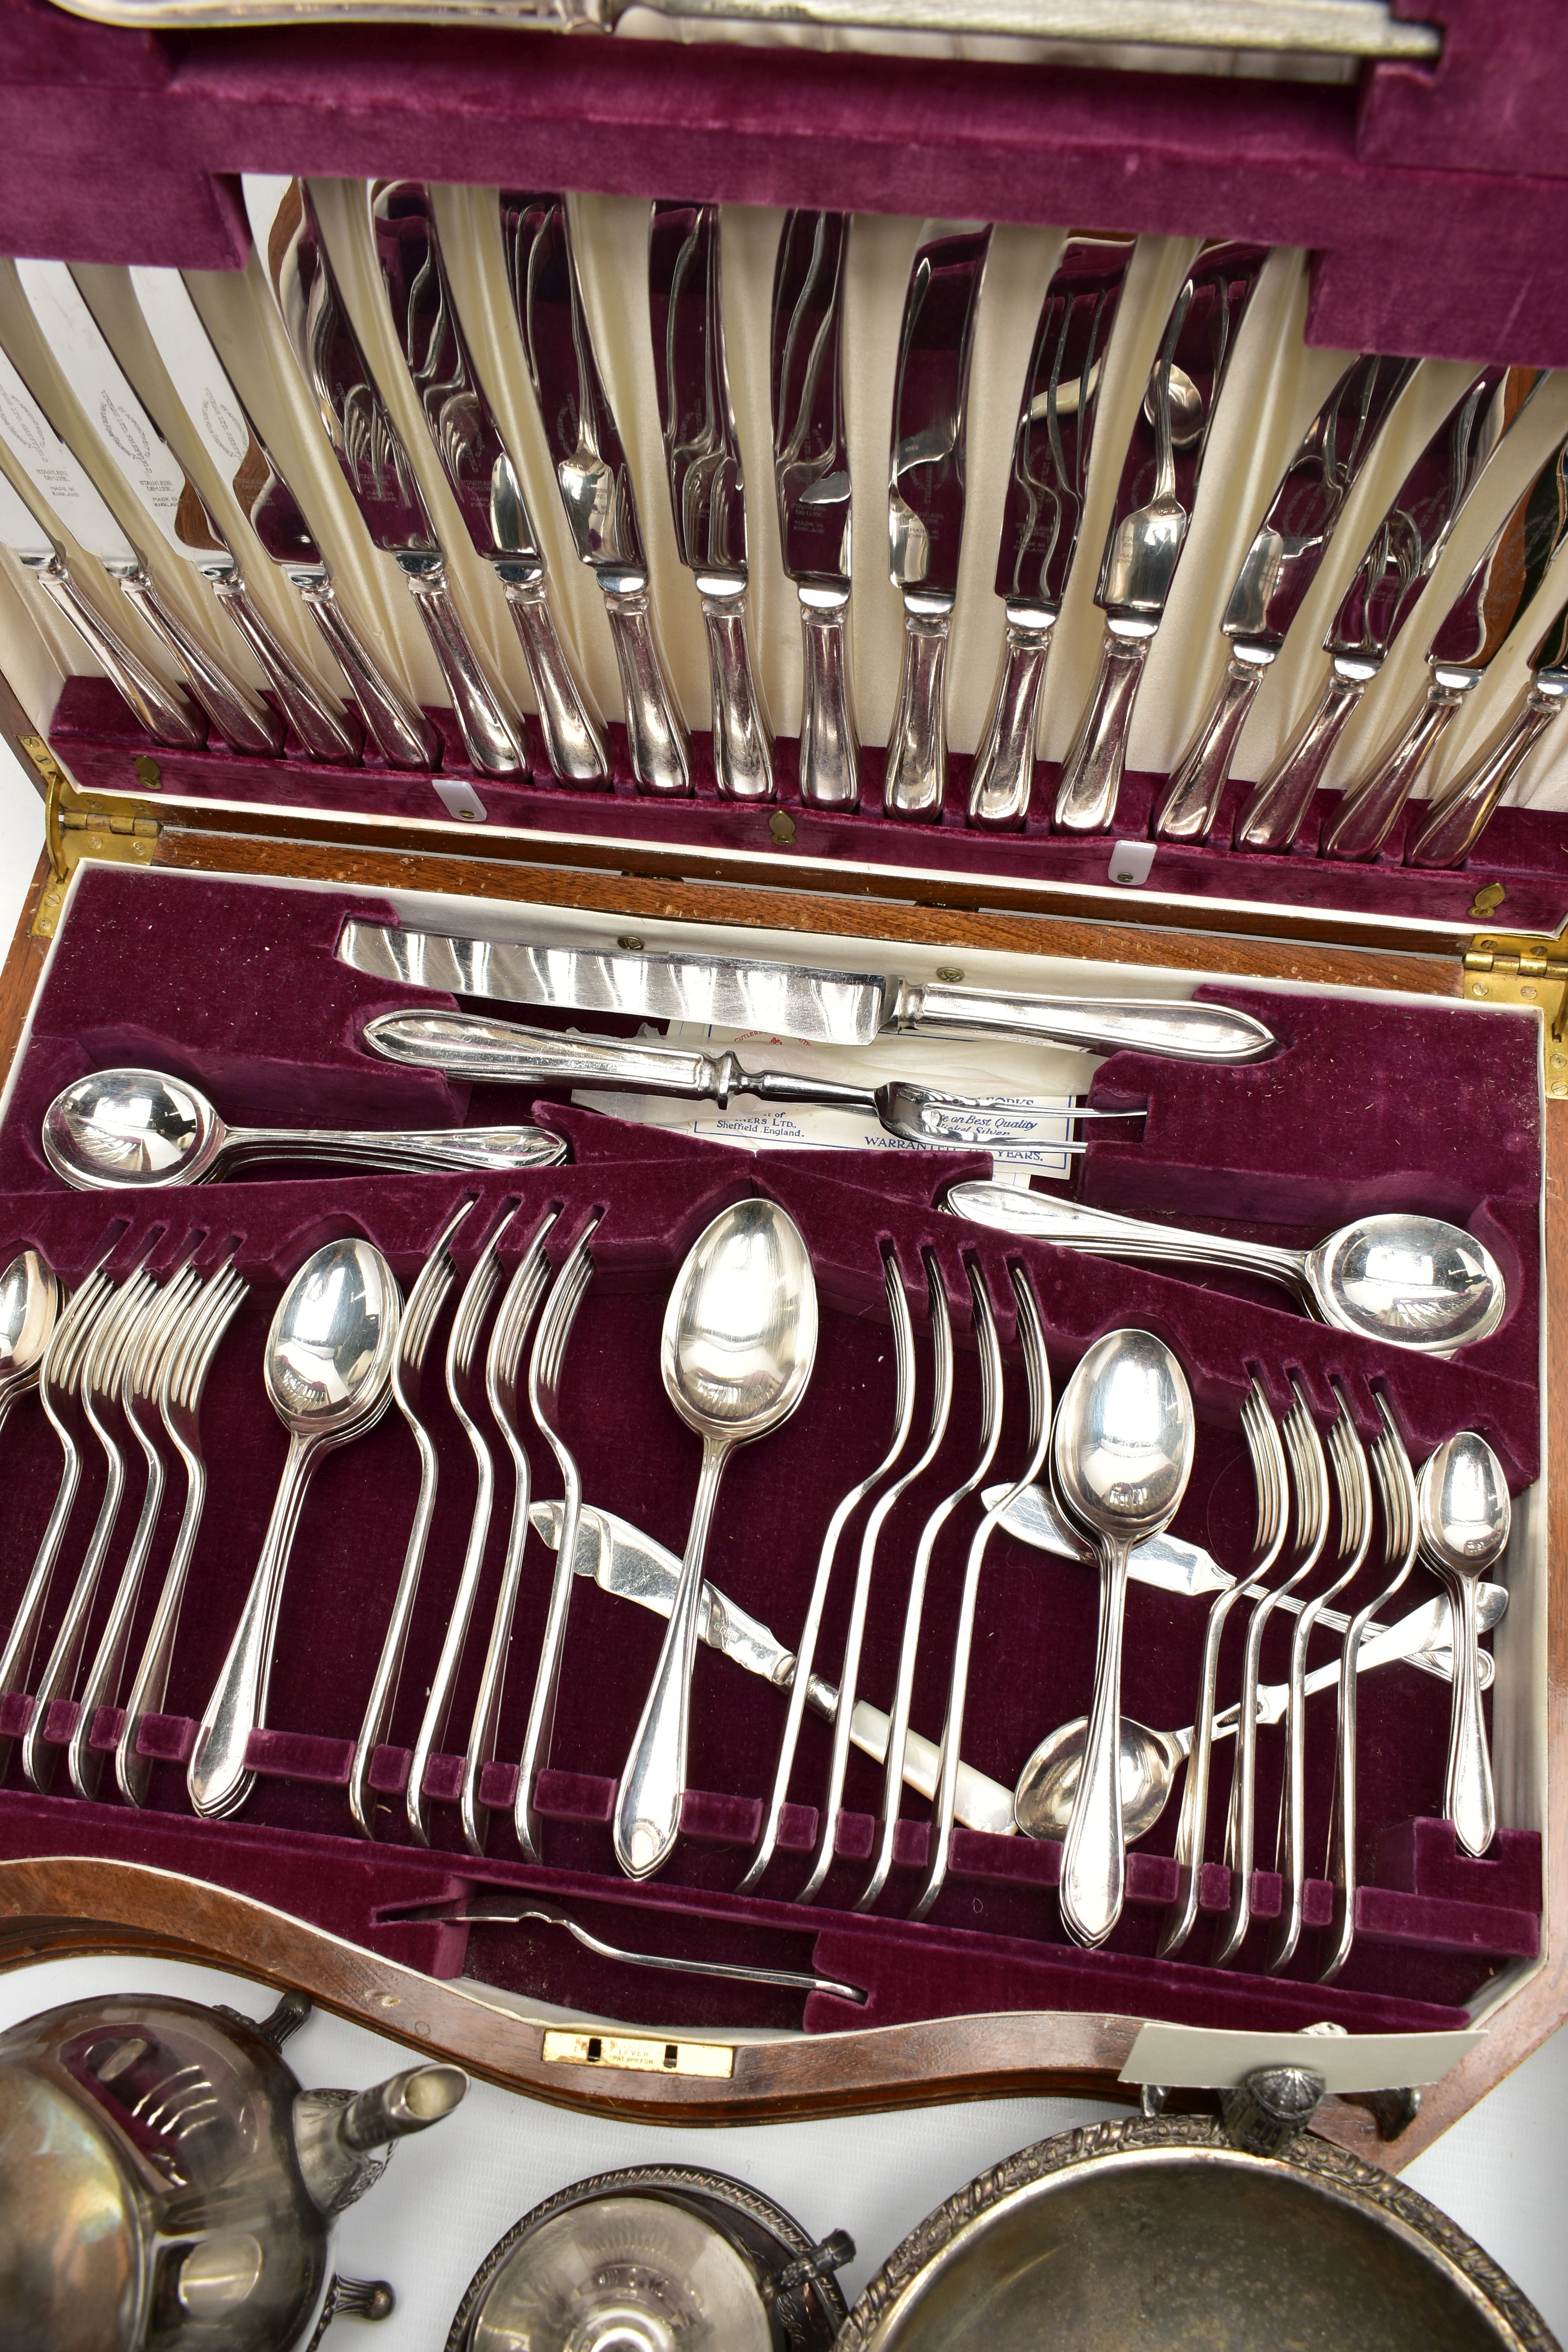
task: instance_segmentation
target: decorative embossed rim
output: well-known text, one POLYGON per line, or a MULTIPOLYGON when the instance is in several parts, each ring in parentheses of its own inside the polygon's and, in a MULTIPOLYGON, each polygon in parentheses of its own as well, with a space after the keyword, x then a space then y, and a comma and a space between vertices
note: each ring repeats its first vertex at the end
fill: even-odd
POLYGON ((1118 2156, 1154 2150, 1214 2150, 1237 2163, 1305 2172, 1350 2202, 1410 2231, 1426 2248, 1457 2270, 1520 2352, 1561 2352, 1557 2340, 1517 2285, 1468 2233, 1412 2187, 1310 2133, 1299 2134, 1279 2157, 1263 2159, 1237 2149, 1219 2122, 1205 2118, 1136 2118, 1080 2127, 1027 2147, 974 2179, 918 2224, 864 2289, 837 2339, 834 2352, 874 2352, 883 2327, 917 2279, 972 2224, 1009 2196, 1050 2177, 1118 2156))
MULTIPOLYGON (((705 2168, 674 2166, 647 2166, 618 2169, 584 2179, 552 2194, 519 2220, 493 2247, 472 2279, 451 2325, 443 2352, 466 2352, 468 2327, 498 2272, 518 2242, 557 2215, 595 2199, 620 2194, 671 2192, 730 2209, 773 2236, 791 2260, 811 2253, 816 2243, 786 2210, 742 2181, 705 2168)), ((848 2308, 834 2274, 825 2272, 812 2281, 832 2324, 845 2321, 848 2308)), ((847 2341, 841 2333, 834 2342, 847 2341)))

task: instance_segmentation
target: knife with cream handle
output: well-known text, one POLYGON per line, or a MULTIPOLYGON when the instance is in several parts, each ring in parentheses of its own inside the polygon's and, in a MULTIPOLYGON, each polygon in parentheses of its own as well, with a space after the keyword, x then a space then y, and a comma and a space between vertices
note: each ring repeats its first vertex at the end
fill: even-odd
MULTIPOLYGON (((338 601, 330 570, 286 478, 218 357, 181 274, 174 268, 133 267, 129 273, 143 319, 188 418, 266 551, 311 616, 353 697, 367 730, 392 765, 427 770, 439 754, 435 730, 403 689, 388 677, 338 601)), ((337 714, 328 711, 324 721, 313 703, 288 714, 313 756, 349 757, 355 750, 337 714)))
MULTIPOLYGON (((37 521, 7 477, 0 473, 0 545, 9 547, 80 635, 152 740, 170 749, 198 750, 205 740, 205 726, 178 692, 168 688, 104 621, 73 580, 63 548, 51 531, 37 521)), ((0 425, 16 438, 9 398, 0 381, 0 425)), ((117 536, 106 509, 102 520, 117 536)), ((124 551, 132 562, 135 559, 127 543, 124 551)))
POLYGON ((690 1021, 832 1045, 866 1045, 883 1034, 913 1032, 936 1036, 984 1036, 1044 1042, 1105 1055, 1128 1050, 1215 1065, 1249 1064, 1273 1053, 1277 1040, 1262 1023, 1237 1009, 1179 998, 1105 999, 1005 993, 954 984, 725 958, 638 953, 473 940, 350 920, 342 927, 336 951, 340 960, 374 977, 446 992, 528 1004, 690 1021))
MULTIPOLYGON (((584 1507, 573 1560, 575 1573, 664 1617, 668 1615, 681 1565, 677 1558, 616 1516, 584 1507)), ((795 1659, 769 1631, 707 1581, 700 1601, 700 1639, 746 1670, 784 1689, 793 1681, 795 1659)), ((1000 1834, 1014 1834, 1012 1791, 961 1764, 957 1817, 969 1827, 1000 1834)), ((906 1738, 903 1775, 909 1785, 928 1797, 934 1795, 940 1773, 940 1747, 911 1732, 906 1738)), ((850 1738, 855 1745, 879 1763, 885 1762, 890 1723, 887 1715, 861 1701, 852 1712, 850 1738)), ((559 1544, 562 1505, 552 1500, 531 1507, 531 1524, 550 1549, 559 1544)), ((808 1688, 808 1702, 817 1714, 832 1721, 839 1696, 833 1685, 813 1675, 808 1688)))
MULTIPOLYGON (((163 544, 207 583, 286 709, 314 703, 328 716, 318 688, 306 679, 252 600, 242 573, 198 492, 130 383, 65 263, 21 259, 16 271, 41 335, 130 495, 163 544)), ((125 583, 142 612, 174 646, 209 718, 235 751, 271 757, 283 749, 284 729, 275 713, 216 660, 153 590, 125 583)))

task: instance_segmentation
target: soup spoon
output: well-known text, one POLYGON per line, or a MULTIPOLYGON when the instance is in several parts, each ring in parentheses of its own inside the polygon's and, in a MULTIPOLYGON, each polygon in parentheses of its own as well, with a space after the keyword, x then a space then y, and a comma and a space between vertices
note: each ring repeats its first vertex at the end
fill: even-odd
POLYGON ((1507 1549, 1511 1526, 1511 1502, 1500 1465, 1487 1441, 1474 1432, 1461 1432, 1437 1447, 1422 1468, 1416 1490, 1420 1554, 1450 1590, 1455 1622, 1452 1717, 1444 1807, 1464 1851, 1479 1857, 1489 1847, 1496 1827, 1495 1797, 1485 1720, 1480 1703, 1479 1580, 1507 1549))
MULTIPOLYGON (((1022 1769, 1014 1794, 1014 1818, 1018 1830, 1034 1839, 1061 1839, 1066 1833, 1080 1774, 1089 1719, 1080 1716, 1059 1726, 1037 1745, 1022 1769)), ((1178 1772, 1192 1752, 1194 1727, 1167 1733, 1125 1717, 1121 1717, 1121 1775, 1125 1842, 1131 1843, 1145 1836, 1162 1816, 1178 1772)), ((1425 1602, 1360 1646, 1357 1675, 1395 1663, 1423 1666, 1447 1679, 1453 1669, 1449 1612, 1440 1600, 1425 1602)), ((1259 1685, 1256 1717, 1261 1726, 1280 1721, 1289 1698, 1289 1683, 1259 1685)), ((1504 1588, 1488 1583, 1480 1588, 1478 1614, 1481 1631, 1496 1623, 1508 1608, 1504 1588)), ((1307 1675, 1302 1688, 1308 1696, 1337 1686, 1342 1663, 1337 1659, 1307 1675)), ((1235 1736, 1240 1709, 1233 1704, 1215 1717, 1212 1736, 1217 1739, 1235 1736)), ((1489 1687, 1495 1669, 1489 1654, 1477 1652, 1479 1687, 1489 1687)))
POLYGON ((1124 1895, 1125 1862, 1121 1776, 1122 1633, 1130 1553, 1135 1544, 1163 1531, 1178 1509, 1193 1466, 1196 1419, 1182 1368, 1165 1343, 1143 1329, 1120 1329, 1103 1336, 1081 1359, 1064 1391, 1053 1434, 1052 1465, 1058 1493, 1065 1509, 1095 1543, 1100 1563, 1100 1598, 1095 1685, 1083 1766, 1062 1855, 1060 1901, 1064 1922, 1076 1941, 1093 1947, 1104 1941, 1120 1917, 1124 1895))
POLYGON ((18 1398, 37 1387, 44 1357, 65 1298, 58 1277, 38 1252, 29 1248, 18 1254, 0 1276, 0 1425, 18 1398))
POLYGON ((659 1364, 665 1390, 677 1412, 702 1440, 701 1467, 688 1539, 661 1654, 617 1792, 614 1834, 616 1857, 626 1874, 641 1880, 659 1868, 677 1842, 686 1778, 690 1680, 700 1626, 704 1550, 722 1471, 732 1450, 776 1429, 799 1405, 814 1367, 818 1323, 815 1278, 804 1240, 789 1214, 771 1201, 752 1197, 736 1203, 713 1221, 692 1246, 667 1305, 659 1364))
POLYGON ((390 1402, 393 1361, 401 1313, 399 1288, 386 1262, 370 1243, 354 1236, 326 1244, 307 1261, 287 1286, 269 1328, 263 1378, 269 1401, 290 1437, 271 1517, 239 1622, 197 1732, 187 1778, 192 1804, 203 1818, 227 1818, 247 1801, 255 1780, 246 1762, 248 1735, 263 1724, 285 1570, 309 1481, 321 1457, 371 1428, 390 1402))
POLYGON ((1204 1266, 1256 1276, 1290 1288, 1310 1314, 1342 1330, 1443 1357, 1489 1336, 1501 1322, 1508 1302, 1502 1273, 1486 1248, 1463 1228, 1410 1212, 1370 1215, 1338 1230, 1310 1251, 1299 1251, 1154 1223, 996 1182, 972 1180, 950 1187, 943 1205, 956 1215, 1014 1234, 1042 1239, 1093 1255, 1204 1266))
POLYGON ((272 1129, 227 1127, 202 1092, 185 1082, 152 1070, 121 1068, 95 1073, 61 1090, 45 1115, 41 1137, 44 1154, 54 1172, 75 1189, 152 1189, 217 1181, 233 1167, 248 1161, 292 1158, 392 1171, 506 1171, 556 1164, 566 1155, 563 1140, 533 1127, 450 1129, 422 1131, 272 1129))

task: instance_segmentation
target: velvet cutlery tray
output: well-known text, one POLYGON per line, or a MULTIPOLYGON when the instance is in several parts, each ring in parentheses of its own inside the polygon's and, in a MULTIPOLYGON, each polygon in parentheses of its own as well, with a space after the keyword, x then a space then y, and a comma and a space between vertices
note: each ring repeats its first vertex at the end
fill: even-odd
MULTIPOLYGON (((1226 984, 1215 992, 1269 1023, 1279 1050, 1248 1068, 1205 1069, 1123 1054, 1098 1066, 1094 1102, 1147 1105, 1139 1139, 1097 1132, 1070 1186, 1086 1202, 1300 1245, 1360 1213, 1411 1205, 1468 1225, 1502 1266, 1510 1302, 1500 1329, 1448 1363, 1337 1335, 1238 1278, 1156 1272, 1005 1238, 940 1213, 947 1183, 990 1169, 977 1153, 744 1151, 540 1096, 531 1114, 567 1141, 565 1163, 508 1179, 271 1173, 191 1192, 70 1194, 50 1177, 37 1145, 42 1111, 59 1087, 92 1068, 142 1062, 200 1084, 231 1122, 437 1126, 528 1117, 526 1091, 468 1088, 373 1061, 356 1041, 365 1017, 446 1000, 364 978, 333 958, 342 922, 416 917, 361 892, 87 868, 69 898, 0 1117, 0 1187, 10 1253, 32 1244, 74 1284, 111 1243, 121 1273, 153 1244, 163 1273, 200 1236, 203 1268, 231 1248, 251 1290, 217 1357, 202 1412, 211 1487, 164 1707, 138 1735, 154 1767, 145 1809, 69 1794, 62 1759, 47 1794, 25 1784, 17 1752, 30 1702, 3 1702, 0 1853, 130 1862, 241 1895, 398 1966, 542 2011, 663 2028, 833 2034, 989 2012, 1089 2011, 1273 2032, 1329 2021, 1358 2033, 1451 2030, 1496 2007, 1542 1958, 1541 1792, 1531 1764, 1541 1699, 1542 1102, 1533 1024, 1436 1001, 1226 984), (1461 1427, 1489 1438, 1517 1500, 1491 1719, 1504 1825, 1484 1860, 1465 1858, 1439 1814, 1448 1725, 1447 1685, 1402 1667, 1363 1679, 1356 1943, 1336 1982, 1314 1982, 1330 1887, 1310 1882, 1302 1948, 1280 1978, 1261 1965, 1280 1882, 1258 1869, 1252 1934, 1234 1968, 1213 1969, 1206 1916, 1177 1961, 1153 1957, 1174 1881, 1175 1802, 1131 1856, 1128 1906, 1108 1946, 1085 1952, 1066 1938, 1057 1905, 1058 1846, 959 1829, 947 1885, 927 1921, 908 1918, 926 1854, 928 1805, 906 1789, 891 1879, 874 1912, 854 1912, 876 1833, 881 1770, 853 1750, 830 1877, 814 1906, 795 1905, 816 1839, 830 1734, 808 1713, 778 1852, 757 1895, 738 1895, 784 1726, 784 1695, 700 1651, 683 1836, 663 1872, 636 1886, 616 1869, 608 1823, 615 1786, 659 1648, 658 1620, 578 1579, 550 1765, 539 1787, 543 1862, 521 1861, 510 1812, 552 1556, 529 1543, 482 1858, 465 1850, 455 1803, 460 1759, 430 1759, 431 1846, 411 1843, 403 1807, 412 1739, 468 1531, 472 1458, 427 1363, 424 1395, 443 1468, 435 1525, 395 1720, 373 1766, 379 1836, 354 1833, 345 1784, 415 1503, 416 1448, 397 1412, 323 1465, 305 1510, 284 1595, 266 1730, 253 1737, 254 1795, 226 1823, 192 1814, 182 1766, 247 1586, 286 1444, 260 1385, 261 1341, 283 1282, 328 1237, 360 1233, 384 1250, 405 1291, 458 1200, 476 1199, 455 1248, 462 1279, 506 1205, 519 1204, 501 1252, 508 1272, 552 1205, 555 1264, 595 1209, 595 1275, 567 1350, 561 1414, 589 1500, 680 1552, 700 1449, 662 1394, 658 1354, 664 1300, 687 1247, 719 1209, 752 1192, 778 1200, 806 1237, 824 1314, 816 1372, 798 1414, 731 1465, 706 1563, 709 1578, 793 1647, 830 1508, 886 1448, 894 1393, 883 1258, 898 1259, 929 1379, 924 1261, 941 1267, 958 1340, 953 1417, 934 1466, 889 1521, 879 1554, 858 1694, 889 1704, 914 1535, 973 1459, 979 1403, 967 1269, 985 1280, 1007 1360, 998 1477, 1022 1465, 1026 1432, 1009 1266, 1026 1265, 1042 1307, 1056 1394, 1089 1342, 1120 1323, 1157 1330, 1184 1363, 1201 1417, 1196 1466, 1175 1530, 1245 1567, 1253 1503, 1237 1415, 1254 1370, 1282 1413, 1294 1375, 1326 1428, 1336 1381, 1365 1439, 1384 1397, 1415 1464, 1461 1427), (626 1968, 584 1952, 554 1926, 461 1926, 444 1916, 532 1893, 621 1948, 806 1971, 858 1989, 865 2000, 626 1968)), ((1042 1733, 1089 1705, 1097 1608, 1093 1571, 996 1537, 982 1584, 963 1757, 1008 1788, 1042 1733)), ((1158 1727, 1191 1720, 1205 1605, 1134 1584, 1128 1607, 1125 1711, 1158 1727)), ((0 1616, 13 1609, 58 1481, 59 1448, 33 1400, 5 1423, 0 1616)), ((952 1613, 973 1517, 957 1516, 936 1551, 911 1720, 939 1736, 952 1613)), ((512 1499, 501 1469, 485 1577, 450 1722, 468 1724, 512 1499)), ((1332 1707, 1309 1715, 1309 1855, 1328 1837, 1332 1707)), ((1201 1906, 1223 1914, 1224 1755, 1215 1771, 1201 1906)), ((853 1547, 841 1553, 816 1662, 831 1676, 844 1639, 853 1547)), ((1259 1859, 1271 1852, 1279 1740, 1260 1734, 1259 1859)), ((101 1466, 89 1472, 65 1555, 79 1558, 101 1466)), ((535 1495, 560 1493, 553 1464, 530 1428, 535 1495)), ((1264 1676, 1282 1674, 1289 1636, 1277 1618, 1264 1676)), ((69 1740, 75 1710, 57 1705, 45 1744, 69 1740)), ((1437 1590, 1418 1567, 1400 1607, 1437 1590)), ((104 1750, 121 1727, 106 1709, 91 1738, 104 1750)))

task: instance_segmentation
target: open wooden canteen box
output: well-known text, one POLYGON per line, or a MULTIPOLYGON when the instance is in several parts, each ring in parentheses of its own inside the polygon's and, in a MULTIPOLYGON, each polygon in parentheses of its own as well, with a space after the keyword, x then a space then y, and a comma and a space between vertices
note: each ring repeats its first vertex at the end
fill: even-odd
MULTIPOLYGON (((5 974, 4 1256, 36 1251, 71 1295, 79 1334, 5 1415, 0 1572, 0 1951, 194 1954, 274 1980, 547 2099, 717 2121, 1048 2088, 1202 2093, 1267 2060, 1314 2064, 1334 2092, 1316 2126, 1374 2162, 1401 2164, 1561 2021, 1564 1795, 1562 1244, 1552 1188, 1568 1116, 1568 731, 1554 732, 1568 580, 1568 203, 1555 100, 1567 36, 1543 0, 1343 8, 1352 53, 1217 51, 1014 39, 787 31, 680 40, 643 10, 615 37, 491 22, 117 25, 0 0, 0 653, 12 737, 47 799, 48 852, 5 974), (1277 1538, 1259 1584, 1336 1616, 1268 1606, 1253 1663, 1265 1686, 1335 1664, 1355 1613, 1426 1612, 1426 1652, 1358 1678, 1348 1849, 1333 1689, 1259 1725, 1236 1843, 1231 1740, 1213 1743, 1205 1819, 1173 1793, 1128 1848, 1116 1917, 1063 1918, 1063 1842, 1014 1828, 1011 1792, 1044 1735, 1091 1711, 1100 1588, 1092 1559, 977 1528, 1031 1462, 1035 1323, 1054 1399, 1107 1333, 1152 1332, 1185 1377, 1197 1435, 1164 1578, 1128 1584, 1121 1701, 1130 1724, 1194 1722, 1215 1597, 1259 1562, 1260 1465, 1276 1465, 1277 1538), (660 1378, 667 1300, 703 1230, 748 1200, 784 1211, 807 1252, 820 1328, 798 1410, 729 1463, 704 1559, 716 1602, 694 1664, 679 1833, 656 1869, 623 1867, 616 1801, 665 1633, 613 1578, 613 1528, 674 1589, 703 1453, 660 1378), (320 1462, 272 1615, 273 1666, 226 1790, 191 1795, 290 1443, 261 1376, 274 1310, 311 1253, 357 1237, 421 1303, 390 1410, 320 1462), (76 1189, 42 1146, 61 1090, 121 1067, 200 1088, 230 1128, 539 1131, 528 1165, 253 1164, 217 1191, 145 1181, 175 1150, 167 1126, 76 1189), (1439 1317, 1493 1281, 1503 1304, 1452 1350, 1366 1332, 1399 1284, 1369 1241, 1336 1324, 1259 1269, 1094 1254, 1029 1230, 1031 1196, 1300 1253, 1371 1217, 1446 1220, 1439 1317), (1464 1431, 1485 1438, 1512 1499, 1503 1615, 1480 1636, 1497 1826, 1471 1853, 1448 1815, 1452 1648, 1411 1510, 1422 1465, 1464 1431), (544 1075, 524 1085, 372 1051, 373 1018, 462 1014, 521 1028, 544 1075), (167 1654, 145 1675, 193 1479, 170 1428, 181 1301, 213 1338, 198 1416, 206 1497, 167 1654), (910 1146, 925 1088, 1124 1114, 910 1146), (1098 1017, 997 1012, 1020 997, 1207 1006, 1204 1059, 1098 1017), (791 1109, 733 1085, 739 1064, 900 1097, 791 1109), (636 1046, 719 1058, 716 1103, 638 1083, 636 1046), (599 1530, 598 1571, 554 1577, 561 1518, 599 1530), (900 1788, 871 1752, 900 1716, 928 1743, 900 1788), (620 1090, 572 1068, 569 1033, 628 1053, 620 1090), (963 1642, 963 1765, 931 1792, 963 1642), (858 1717, 836 1770, 831 1694, 850 1652, 858 1717), (791 1717, 790 1669, 815 1615, 815 1704, 791 1717)), ((1216 1635, 1218 1706, 1240 1691, 1255 1594, 1216 1635)))

